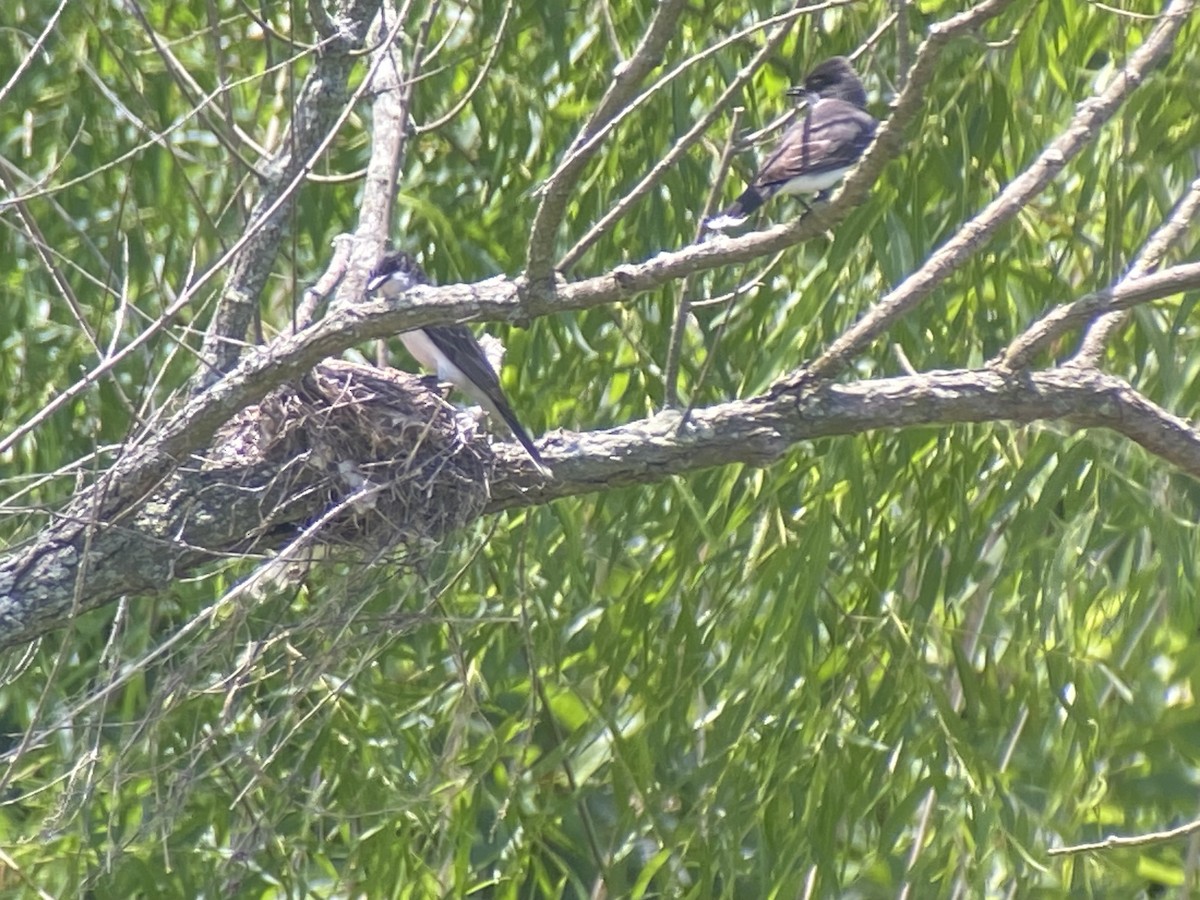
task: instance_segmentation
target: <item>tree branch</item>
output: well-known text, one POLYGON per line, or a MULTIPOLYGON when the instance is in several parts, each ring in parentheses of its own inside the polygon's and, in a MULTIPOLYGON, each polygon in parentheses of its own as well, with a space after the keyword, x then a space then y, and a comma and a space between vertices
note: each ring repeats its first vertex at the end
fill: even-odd
MULTIPOLYGON (((1171 247, 1193 224, 1200 209, 1200 176, 1193 181, 1188 193, 1178 205, 1166 222, 1146 243, 1125 278, 1136 278, 1156 269, 1171 247)), ((1125 317, 1121 312, 1106 314, 1091 326, 1074 361, 1078 364, 1097 365, 1112 336, 1124 322, 1125 317)))
POLYGON ((551 277, 556 235, 563 218, 569 196, 586 163, 599 145, 585 146, 627 103, 648 73, 660 63, 665 46, 674 33, 678 19, 687 5, 686 0, 662 0, 633 57, 619 67, 588 122, 565 153, 563 160, 541 189, 541 198, 530 233, 527 258, 526 275, 532 281, 537 282, 551 277))
MULTIPOLYGON (((244 407, 260 401, 273 387, 298 377, 326 358, 337 356, 353 345, 431 324, 496 320, 507 321, 628 301, 639 294, 689 274, 754 258, 772 250, 788 247, 825 227, 820 211, 788 225, 736 239, 713 241, 662 254, 638 266, 620 266, 608 274, 569 284, 561 281, 550 291, 536 291, 523 279, 496 278, 475 284, 417 288, 397 299, 379 298, 341 305, 308 329, 249 350, 232 371, 190 401, 112 469, 105 479, 121 486, 122 498, 140 494, 168 475, 176 461, 205 446, 219 427, 244 407)), ((0 441, 1 453, 72 397, 138 348, 157 329, 151 328, 44 407, 40 413, 0 441)), ((186 304, 185 294, 163 315, 166 320, 186 304)))
POLYGON ((203 341, 202 354, 207 366, 197 376, 197 384, 209 384, 236 364, 247 332, 284 235, 284 225, 291 213, 293 198, 305 171, 311 166, 347 113, 349 78, 358 62, 357 52, 364 46, 367 31, 379 7, 379 0, 340 0, 334 19, 339 26, 337 37, 325 40, 317 60, 302 86, 290 127, 273 159, 264 167, 268 175, 262 186, 262 193, 250 217, 246 243, 232 261, 219 305, 203 341))
MULTIPOLYGON (((657 483, 666 477, 732 463, 771 465, 800 442, 876 431, 962 423, 1055 421, 1113 430, 1200 479, 1200 432, 1150 402, 1120 379, 1089 369, 1070 367, 1016 377, 990 370, 949 371, 845 385, 829 384, 782 398, 763 396, 695 411, 684 429, 675 411, 607 431, 557 434, 542 443, 542 453, 553 463, 556 479, 547 482, 525 465, 516 445, 496 445, 499 465, 490 476, 491 498, 487 505, 467 510, 470 516, 628 485, 657 483)), ((88 610, 130 593, 155 593, 176 578, 231 555, 278 548, 319 515, 321 505, 346 502, 331 489, 328 469, 272 460, 180 469, 140 497, 113 489, 127 501, 123 508, 89 506, 86 494, 29 546, 0 557, 0 647, 22 643, 58 625, 75 609, 88 610), (86 568, 83 590, 76 597, 77 575, 86 568), (285 483, 278 477, 285 469, 295 475, 285 483), (98 518, 93 528, 85 524, 93 510, 98 518)), ((404 421, 425 415, 431 434, 455 447, 461 440, 447 408, 413 376, 355 368, 345 385, 382 378, 403 382, 398 394, 415 406, 404 421)), ((359 456, 325 461, 337 472, 373 472, 387 462, 372 456, 372 444, 365 440, 349 444, 359 456)), ((478 438, 462 447, 484 459, 490 454, 478 438)), ((382 408, 380 420, 396 421, 395 402, 382 408)), ((362 489, 356 481, 346 481, 345 494, 362 489)), ((347 371, 347 364, 330 365, 336 375, 347 371)))
POLYGON ((1050 848, 1046 851, 1048 856, 1063 856, 1111 849, 1150 846, 1177 840, 1200 832, 1200 820, 1187 823, 1173 829, 1139 835, 1127 836, 1111 835, 1099 841, 1069 846, 1050 848))
POLYGON ((43 50, 49 37, 57 26, 59 20, 69 1, 70 0, 59 0, 59 4, 48 18, 40 33, 22 59, 16 66, 8 80, 0 89, 0 104, 3 104, 7 96, 43 50))
POLYGON ((1055 308, 1011 343, 1002 355, 995 360, 994 364, 1010 370, 1022 369, 1029 366, 1035 353, 1067 331, 1101 315, 1109 315, 1149 301, 1200 288, 1200 262, 1176 266, 1155 274, 1138 277, 1126 277, 1110 288, 1087 295, 1071 303, 1055 308))
MULTIPOLYGON (((311 156, 304 160, 291 181, 272 204, 262 211, 261 217, 251 220, 241 238, 205 272, 188 284, 160 315, 118 351, 111 352, 90 371, 59 392, 36 413, 0 440, 0 453, 4 452, 49 419, 51 415, 87 391, 112 369, 136 353, 170 325, 181 312, 192 304, 201 288, 232 260, 245 256, 245 248, 258 242, 259 232, 265 228, 281 228, 275 213, 289 203, 293 194, 327 146, 331 143, 340 125, 349 117, 354 108, 354 103, 365 91, 372 79, 369 75, 356 90, 352 98, 339 109, 336 122, 318 143, 311 156)), ((200 386, 214 381, 214 372, 200 372, 193 381, 200 386)), ((272 246, 278 248, 277 238, 272 246)))
POLYGON ((551 500, 615 486, 657 482, 663 477, 731 463, 770 465, 801 441, 923 426, 992 422, 1065 421, 1081 427, 1100 427, 1115 431, 1196 478, 1200 478, 1200 431, 1149 401, 1122 380, 1093 370, 1066 367, 1015 378, 990 370, 953 370, 845 384, 826 383, 793 397, 761 396, 693 411, 689 426, 679 429, 680 413, 668 410, 644 421, 601 432, 555 438, 545 450, 557 476, 553 482, 537 483, 531 475, 499 480, 494 487, 489 511, 540 504, 551 500))
POLYGON ((919 47, 914 64, 907 73, 905 86, 894 102, 891 114, 881 124, 872 143, 831 199, 830 206, 838 208, 857 206, 865 200, 872 186, 887 164, 901 153, 905 144, 905 130, 919 115, 925 103, 926 89, 935 77, 937 63, 945 46, 953 39, 981 27, 1012 4, 1013 0, 985 0, 975 6, 931 27, 928 35, 919 47))
MULTIPOLYGON (((557 265, 559 271, 566 272, 575 265, 591 245, 597 240, 660 180, 694 143, 698 141, 758 70, 777 50, 789 33, 795 20, 791 19, 779 26, 747 64, 735 76, 706 114, 699 119, 642 178, 628 193, 619 200, 596 222, 587 231, 562 258, 557 265)), ((719 183, 713 185, 713 190, 720 190, 719 183)))
POLYGON ((396 47, 396 39, 409 12, 411 2, 406 2, 391 25, 381 19, 381 44, 373 53, 373 92, 371 152, 359 206, 359 220, 355 233, 347 275, 338 290, 337 303, 354 303, 362 296, 368 271, 378 260, 388 239, 401 164, 407 142, 408 124, 411 114, 413 88, 421 66, 423 51, 432 21, 440 6, 437 1, 432 4, 420 27, 417 39, 413 43, 411 65, 406 73, 396 47))

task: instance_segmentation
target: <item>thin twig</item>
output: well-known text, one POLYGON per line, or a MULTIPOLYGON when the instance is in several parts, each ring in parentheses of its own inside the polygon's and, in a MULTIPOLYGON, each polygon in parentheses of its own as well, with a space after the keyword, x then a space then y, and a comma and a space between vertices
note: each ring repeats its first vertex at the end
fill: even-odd
POLYGON ((308 327, 314 319, 316 311, 322 301, 331 294, 346 273, 354 240, 353 236, 348 234, 338 234, 331 242, 334 252, 325 271, 317 281, 304 291, 302 302, 295 312, 292 331, 296 333, 308 327))
POLYGON ((55 28, 69 0, 60 0, 59 4, 46 22, 41 32, 30 47, 22 60, 15 68, 9 79, 0 89, 0 108, 4 107, 4 102, 8 94, 17 83, 41 51, 52 32, 55 28))
POLYGON ((415 130, 418 135, 438 130, 456 117, 479 89, 490 72, 501 47, 513 6, 513 0, 506 0, 501 19, 493 36, 485 60, 473 81, 462 95, 447 111, 432 121, 417 126, 415 130))
MULTIPOLYGON (((1194 180, 1188 193, 1168 218, 1167 222, 1148 240, 1127 274, 1126 278, 1136 278, 1157 268, 1169 250, 1194 223, 1200 208, 1200 177, 1194 180)), ((1093 324, 1086 334, 1081 347, 1073 361, 1079 365, 1097 365, 1115 332, 1123 325, 1126 317, 1124 313, 1109 313, 1093 324)))
POLYGON ((633 57, 621 65, 588 121, 567 151, 562 162, 542 187, 540 202, 534 218, 528 245, 526 274, 529 279, 537 283, 551 275, 556 233, 563 218, 570 193, 584 166, 598 145, 589 143, 589 139, 600 132, 631 99, 639 84, 660 61, 667 42, 674 35, 677 22, 687 5, 687 0, 663 0, 657 6, 653 17, 633 57))
POLYGON ((1198 833, 1200 833, 1200 820, 1196 820, 1172 829, 1131 836, 1110 836, 1100 841, 1047 849, 1047 856, 1063 856, 1119 848, 1140 847, 1169 842, 1198 833))
MULTIPOLYGON (((1200 263, 1189 263, 1175 266, 1157 273, 1133 278, 1125 277, 1112 287, 1089 294, 1075 301, 1055 308, 1015 340, 993 364, 1012 370, 1022 369, 1029 366, 1035 353, 1065 332, 1099 315, 1116 315, 1135 306, 1186 291, 1200 288, 1200 263)), ((1076 357, 1072 362, 1078 366, 1080 358, 1076 357)))
POLYGON ((366 92, 371 80, 369 75, 356 90, 350 101, 341 105, 338 117, 275 199, 247 228, 242 237, 206 271, 189 284, 153 323, 135 337, 118 352, 106 358, 82 377, 59 393, 36 413, 0 440, 1 454, 38 427, 58 410, 89 389, 110 371, 168 327, 179 313, 190 305, 202 287, 257 238, 272 220, 273 216, 288 202, 327 147, 334 141, 342 125, 353 113, 357 100, 366 92))
POLYGON ((354 111, 355 102, 375 75, 374 70, 354 92, 347 91, 350 79, 378 4, 377 0, 339 0, 336 19, 341 26, 338 38, 328 43, 304 81, 286 134, 266 168, 270 175, 261 187, 261 194, 253 210, 242 250, 232 257, 225 285, 201 347, 206 364, 192 378, 192 390, 200 390, 234 367, 244 348, 243 342, 283 239, 285 223, 299 186, 354 111))
MULTIPOLYGON (((16 206, 17 214, 25 230, 25 235, 42 265, 45 269, 80 331, 86 339, 100 361, 111 355, 101 348, 98 334, 94 331, 80 302, 65 275, 56 264, 50 253, 49 245, 35 218, 28 209, 26 204, 18 202, 16 206)), ((136 420, 137 412, 118 378, 114 376, 108 379, 116 396, 129 414, 136 420)), ((0 166, 0 183, 11 193, 15 193, 15 187, 4 168, 0 166)), ((119 336, 119 329, 114 328, 114 339, 119 336)))
MULTIPOLYGON (((203 90, 153 27, 137 0, 125 0, 125 7, 142 28, 151 44, 162 60, 166 69, 190 105, 196 107, 204 94, 203 90)), ((256 171, 255 166, 243 156, 238 142, 245 144, 261 156, 264 150, 247 135, 236 121, 227 118, 219 102, 211 107, 206 105, 204 114, 213 135, 231 155, 235 159, 248 170, 256 171)), ((213 94, 219 98, 227 96, 229 87, 218 80, 218 86, 213 94)))
MULTIPOLYGON (((677 299, 675 316, 670 333, 665 367, 664 382, 665 405, 676 408, 679 404, 678 380, 680 367, 680 357, 688 320, 691 315, 691 305, 688 298, 690 279, 686 276, 678 283, 676 293, 677 299)), ((743 110, 740 106, 732 111, 730 128, 726 143, 718 162, 716 176, 711 182, 702 213, 697 224, 694 239, 699 239, 702 235, 705 221, 711 214, 732 158, 735 139, 743 110)))
MULTIPOLYGON (((98 89, 140 129, 148 134, 147 139, 116 157, 65 181, 49 185, 50 175, 43 175, 37 180, 43 186, 17 196, 0 198, 0 212, 17 202, 38 199, 60 193, 92 180, 95 176, 135 159, 146 150, 155 145, 170 152, 172 144, 165 139, 198 118, 206 107, 217 102, 222 91, 262 81, 294 65, 311 51, 306 50, 261 72, 246 76, 228 85, 223 89, 211 91, 166 127, 156 132, 125 107, 90 66, 84 69, 98 89)), ((59 163, 60 168, 73 157, 64 149, 65 160, 59 163)), ((5 165, 15 169, 6 159, 5 165)), ((255 175, 262 175, 255 169, 255 175)))
MULTIPOLYGON (((620 219, 633 205, 650 192, 683 155, 698 141, 766 61, 772 56, 787 37, 795 20, 792 19, 780 25, 748 63, 740 70, 706 113, 687 131, 632 189, 608 210, 575 244, 562 258, 555 268, 562 272, 568 272, 590 247, 620 219)), ((728 159, 732 157, 734 141, 737 131, 735 122, 725 153, 725 159, 713 187, 719 190, 728 168, 728 159)), ((698 221, 696 233, 697 240, 703 232, 702 223, 712 208, 708 205, 698 221)))

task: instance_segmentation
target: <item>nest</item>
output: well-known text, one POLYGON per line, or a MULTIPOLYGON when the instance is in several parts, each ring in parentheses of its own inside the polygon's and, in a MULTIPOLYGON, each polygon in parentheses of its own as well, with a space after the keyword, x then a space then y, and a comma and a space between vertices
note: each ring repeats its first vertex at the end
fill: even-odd
POLYGON ((422 379, 400 371, 331 360, 320 364, 298 383, 280 386, 257 405, 241 412, 220 432, 208 467, 272 472, 262 494, 262 517, 255 529, 259 536, 285 534, 308 545, 339 548, 360 555, 401 554, 409 560, 427 555, 446 535, 478 517, 485 506, 496 461, 487 442, 476 437, 472 421, 457 411, 422 379))

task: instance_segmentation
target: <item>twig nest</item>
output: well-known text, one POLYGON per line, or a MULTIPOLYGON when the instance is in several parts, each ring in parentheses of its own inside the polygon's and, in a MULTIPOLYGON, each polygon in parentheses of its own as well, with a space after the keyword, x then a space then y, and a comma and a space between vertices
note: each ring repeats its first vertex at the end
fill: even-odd
POLYGON ((332 359, 316 367, 297 384, 284 385, 233 419, 221 432, 210 458, 210 468, 272 466, 277 472, 264 496, 264 532, 312 533, 310 542, 374 555, 398 550, 406 557, 427 555, 447 534, 480 516, 487 501, 496 460, 487 442, 475 436, 473 425, 418 376, 332 359))

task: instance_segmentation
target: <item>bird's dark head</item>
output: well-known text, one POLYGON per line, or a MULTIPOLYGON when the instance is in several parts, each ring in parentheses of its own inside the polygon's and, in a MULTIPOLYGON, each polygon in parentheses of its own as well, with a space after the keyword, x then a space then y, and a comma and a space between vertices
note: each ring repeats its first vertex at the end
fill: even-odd
POLYGON ((818 99, 838 99, 849 102, 861 108, 865 108, 867 100, 865 91, 860 80, 846 57, 837 56, 824 61, 815 67, 806 77, 802 86, 792 88, 787 92, 789 96, 808 96, 810 104, 818 99))
POLYGON ((412 255, 404 251, 395 251, 385 255, 369 274, 366 287, 368 293, 382 292, 387 296, 396 296, 405 292, 415 286, 429 284, 429 278, 412 255))

